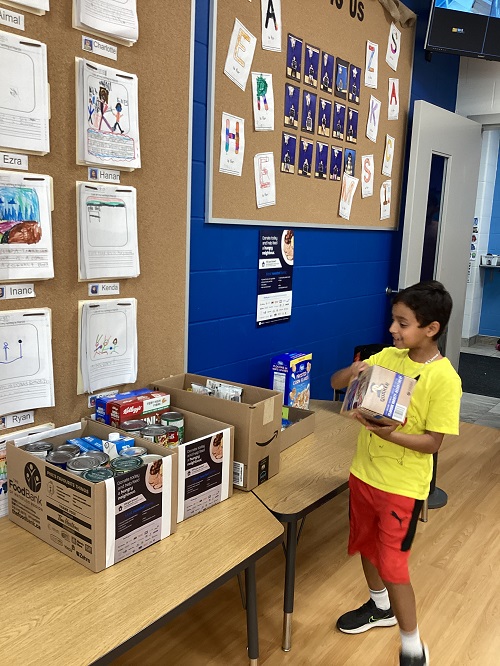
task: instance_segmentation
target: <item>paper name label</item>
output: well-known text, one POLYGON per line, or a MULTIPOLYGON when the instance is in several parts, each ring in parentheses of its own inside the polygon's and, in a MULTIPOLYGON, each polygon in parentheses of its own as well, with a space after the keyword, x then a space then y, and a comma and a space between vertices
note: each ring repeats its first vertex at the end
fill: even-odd
POLYGON ((16 284, 4 285, 0 286, 0 299, 6 299, 29 298, 33 298, 36 296, 33 282, 30 284, 16 284))
POLYGON ((88 287, 88 292, 89 296, 106 295, 118 295, 120 292, 120 287, 119 283, 91 283, 88 287))
POLYGON ((120 183, 120 171, 114 170, 109 170, 91 167, 88 167, 88 180, 92 181, 109 182, 120 183))
POLYGON ((6 9, 0 8, 0 24, 15 28, 19 30, 25 30, 24 15, 11 11, 6 9))
POLYGON ((23 155, 17 154, 4 152, 0 152, 0 168, 15 169, 28 171, 28 155, 23 155))
POLYGON ((113 60, 117 60, 117 56, 118 50, 117 46, 109 44, 93 38, 82 36, 82 50, 89 52, 94 53, 113 60))
POLYGON ((16 427, 22 425, 29 424, 34 422, 34 410, 18 413, 5 416, 2 420, 3 424, 0 421, 0 427, 6 428, 11 428, 16 427))

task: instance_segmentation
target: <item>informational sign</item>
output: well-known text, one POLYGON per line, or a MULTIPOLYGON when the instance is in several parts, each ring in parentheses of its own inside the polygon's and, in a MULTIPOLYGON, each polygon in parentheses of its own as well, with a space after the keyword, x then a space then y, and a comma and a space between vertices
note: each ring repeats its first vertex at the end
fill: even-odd
POLYGON ((259 239, 259 257, 257 307, 257 326, 261 326, 289 320, 291 315, 292 301, 292 281, 294 257, 294 231, 290 229, 276 230, 260 230, 259 239))

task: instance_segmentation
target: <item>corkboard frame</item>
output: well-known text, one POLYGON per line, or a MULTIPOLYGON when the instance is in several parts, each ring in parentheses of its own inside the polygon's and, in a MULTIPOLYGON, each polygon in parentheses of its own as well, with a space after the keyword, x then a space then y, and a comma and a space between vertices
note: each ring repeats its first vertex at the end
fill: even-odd
MULTIPOLYGON (((146 386, 160 373, 164 376, 185 372, 187 364, 187 349, 191 155, 195 1, 164 0, 155 4, 154 12, 147 2, 138 2, 139 41, 130 48, 119 45, 117 61, 82 51, 82 31, 72 28, 72 1, 51 2, 51 10, 42 16, 26 12, 24 33, 1 25, 0 30, 44 42, 47 46, 51 109, 50 132, 50 153, 44 156, 29 154, 29 172, 53 176, 54 204, 52 227, 55 278, 35 283, 36 299, 0 300, 0 311, 49 307, 52 314, 52 340, 55 398, 55 407, 35 409, 35 426, 49 421, 58 426, 78 421, 91 413, 87 395, 77 395, 78 331, 78 301, 89 300, 88 282, 78 282, 76 181, 87 181, 87 167, 76 164, 75 57, 82 57, 103 66, 137 74, 139 89, 139 118, 142 167, 133 171, 121 171, 120 187, 137 187, 137 203, 140 274, 138 278, 98 280, 94 282, 120 282, 120 298, 137 298, 138 374, 135 384, 116 387, 124 390, 146 386), (176 169, 172 169, 170 156, 175 155, 176 169)), ((4 440, 12 429, 0 430, 0 439, 4 440)), ((101 303, 111 297, 91 298, 101 303)), ((15 154, 23 151, 5 148, 15 154)))
POLYGON ((395 73, 385 61, 389 32, 392 20, 377 0, 362 0, 364 9, 363 22, 350 16, 349 2, 340 0, 342 8, 338 8, 333 0, 315 0, 314 14, 305 21, 304 16, 310 4, 302 0, 294 3, 282 0, 282 51, 278 54, 261 48, 261 2, 242 3, 235 0, 213 0, 211 8, 211 31, 209 51, 209 83, 207 115, 206 223, 381 230, 397 230, 399 222, 402 184, 415 38, 415 27, 403 28, 397 24, 402 34, 398 68, 395 73), (297 136, 297 151, 301 135, 314 141, 314 160, 317 141, 356 150, 355 177, 360 177, 361 156, 373 154, 375 162, 374 195, 368 198, 362 199, 360 182, 355 194, 350 219, 346 220, 338 216, 341 182, 303 177, 280 172, 281 140, 283 131, 297 136), (352 104, 320 90, 311 88, 300 81, 300 110, 298 131, 283 126, 285 82, 294 83, 285 74, 288 32, 302 39, 304 49, 306 42, 324 51, 362 68, 360 105, 352 104), (275 105, 275 128, 273 132, 254 131, 253 124, 251 75, 243 92, 224 73, 224 66, 235 17, 258 39, 251 70, 272 73, 275 105), (300 132, 303 90, 314 92, 320 97, 338 101, 359 111, 358 140, 356 145, 340 140, 300 132), (222 111, 245 118, 245 152, 242 176, 238 177, 219 172, 220 138, 222 111), (277 205, 259 209, 256 205, 253 162, 254 154, 270 151, 274 153, 277 205), (388 178, 381 173, 386 133, 395 138, 395 151, 392 173, 392 198, 390 219, 380 220, 380 186, 388 178), (379 45, 378 89, 364 87, 365 52, 367 39, 379 45), (370 97, 372 93, 382 104, 377 143, 370 141, 365 135, 370 97), (387 119, 389 78, 398 78, 400 100, 399 117, 397 121, 387 119))

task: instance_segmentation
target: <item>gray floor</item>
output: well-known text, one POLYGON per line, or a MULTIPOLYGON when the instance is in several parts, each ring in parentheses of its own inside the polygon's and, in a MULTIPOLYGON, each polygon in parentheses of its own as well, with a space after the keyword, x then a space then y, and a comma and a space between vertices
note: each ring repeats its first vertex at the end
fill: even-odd
MULTIPOLYGON (((476 394, 464 393, 462 397, 460 419, 464 421, 495 428, 500 428, 500 399, 476 394)), ((500 351, 496 351, 494 342, 491 338, 483 339, 480 338, 474 345, 461 348, 461 352, 481 355, 486 356, 500 357, 500 351)))

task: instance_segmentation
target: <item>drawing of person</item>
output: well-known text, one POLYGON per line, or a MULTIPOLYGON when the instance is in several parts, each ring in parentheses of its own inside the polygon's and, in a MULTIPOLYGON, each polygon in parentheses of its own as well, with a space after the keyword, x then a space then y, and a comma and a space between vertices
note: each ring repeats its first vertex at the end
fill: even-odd
POLYGON ((294 54, 291 61, 291 66, 292 74, 295 76, 297 73, 297 60, 294 54))
POLYGON ((292 103, 290 107, 289 114, 289 122, 292 126, 294 123, 296 112, 294 104, 292 103))
POLYGON ((326 115, 324 112, 321 119, 321 125, 323 134, 326 134, 326 115))
POLYGON ((314 83, 315 72, 313 64, 311 63, 309 67, 309 81, 311 84, 314 83))
POLYGON ((326 71, 322 79, 323 87, 328 89, 330 86, 330 80, 327 72, 326 71))
POLYGON ((352 154, 348 153, 346 160, 345 169, 345 173, 350 176, 354 175, 353 174, 352 154))
POLYGON ((306 158, 303 163, 302 170, 303 174, 306 175, 309 173, 309 162, 307 158, 306 158))
POLYGON ((110 131, 113 131, 110 125, 105 118, 105 114, 108 110, 109 92, 105 87, 101 86, 99 89, 99 106, 100 120, 98 129, 101 130, 102 122, 104 121, 110 131))
POLYGON ((307 113, 306 122, 306 127, 305 127, 307 131, 312 131, 312 117, 310 109, 307 113))
POLYGON ((284 159, 285 171, 289 172, 291 160, 289 151, 287 150, 285 154, 284 159))
POLYGON ((120 128, 120 133, 123 134, 124 132, 119 123, 120 120, 123 114, 122 113, 122 106, 120 102, 117 102, 115 106, 115 111, 111 110, 115 118, 115 123, 112 130, 114 132, 118 126, 119 130, 120 128))

